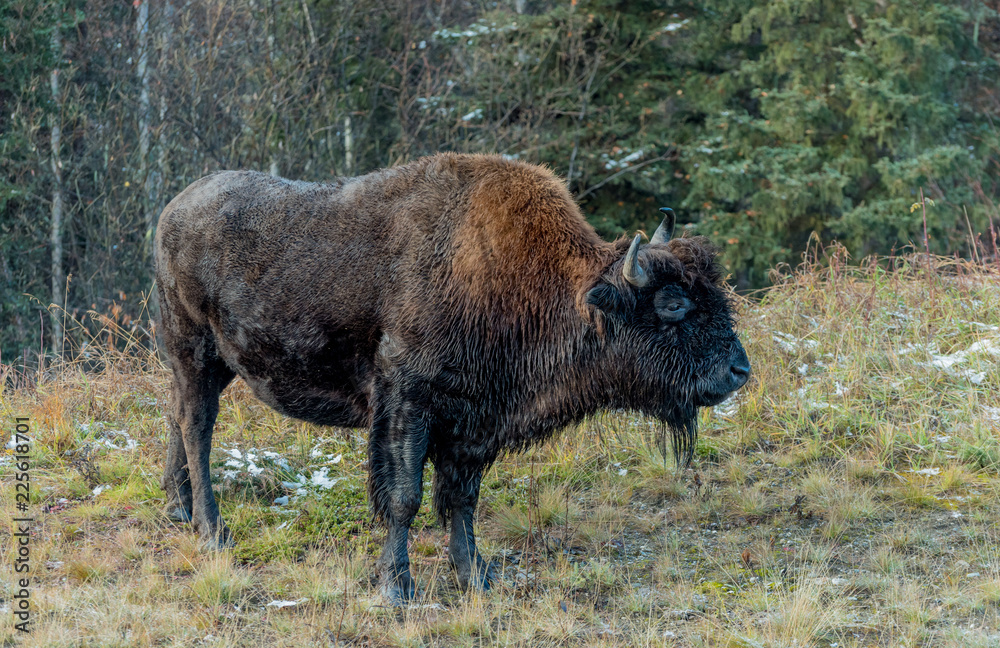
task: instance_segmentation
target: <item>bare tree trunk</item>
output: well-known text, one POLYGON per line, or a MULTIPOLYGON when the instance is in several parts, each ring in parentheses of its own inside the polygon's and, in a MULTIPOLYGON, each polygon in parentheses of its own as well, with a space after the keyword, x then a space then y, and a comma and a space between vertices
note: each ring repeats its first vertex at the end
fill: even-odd
POLYGON ((136 23, 137 43, 137 74, 140 86, 139 107, 139 165, 144 189, 145 231, 144 235, 147 252, 151 255, 152 249, 154 220, 153 179, 149 169, 150 137, 150 102, 148 64, 149 42, 149 0, 138 0, 136 23))
MULTIPOLYGON (((275 18, 272 12, 269 16, 269 33, 267 38, 269 59, 273 71, 275 58, 274 49, 275 48, 274 27, 275 18)), ((269 132, 267 140, 270 164, 269 165, 269 172, 271 176, 280 177, 280 171, 271 138, 269 132)), ((270 117, 271 129, 277 122, 277 104, 278 102, 277 93, 272 87, 271 102, 271 113, 270 117)))
POLYGON ((301 4, 309 34, 311 46, 315 49, 318 42, 313 26, 309 9, 306 0, 301 0, 301 4))
POLYGON ((163 4, 161 24, 162 41, 157 66, 158 78, 160 79, 159 88, 159 126, 157 130, 157 170, 155 174, 153 190, 155 195, 154 210, 155 214, 159 214, 164 209, 164 179, 168 177, 167 160, 164 129, 166 122, 167 107, 166 92, 163 87, 163 81, 167 76, 166 72, 171 51, 173 36, 173 30, 174 8, 172 0, 164 0, 163 4))
MULTIPOLYGON (((64 295, 63 288, 65 280, 63 266, 63 196, 62 163, 60 159, 61 137, 61 113, 62 105, 59 89, 59 67, 54 67, 50 76, 50 85, 54 107, 51 117, 50 143, 51 149, 50 163, 53 174, 53 185, 51 207, 51 228, 50 232, 51 254, 51 286, 52 302, 58 309, 49 308, 51 320, 51 349, 61 349, 63 334, 61 313, 57 310, 64 307, 64 295)), ((56 66, 61 58, 61 46, 58 28, 53 30, 51 44, 55 54, 56 66)))
POLYGON ((344 140, 345 158, 344 162, 345 166, 345 175, 350 176, 353 172, 354 160, 352 124, 350 114, 344 116, 344 140))

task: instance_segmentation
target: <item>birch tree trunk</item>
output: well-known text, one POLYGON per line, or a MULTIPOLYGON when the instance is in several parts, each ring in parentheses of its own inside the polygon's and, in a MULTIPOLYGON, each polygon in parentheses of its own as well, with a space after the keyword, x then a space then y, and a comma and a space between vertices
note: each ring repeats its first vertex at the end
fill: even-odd
MULTIPOLYGON (((272 141, 273 130, 268 134, 267 143, 270 163, 269 164, 269 172, 271 176, 277 177, 281 176, 277 158, 272 141)), ((273 71, 275 58, 275 40, 274 36, 275 24, 275 18, 272 12, 269 16, 269 23, 268 28, 269 32, 267 38, 269 60, 273 71)), ((276 90, 272 88, 271 99, 271 113, 269 117, 270 129, 275 129, 277 122, 277 107, 278 99, 276 90)))
POLYGON ((53 103, 53 110, 50 117, 50 146, 51 153, 50 162, 53 178, 50 231, 51 257, 51 286, 52 304, 58 308, 49 308, 51 323, 51 349, 60 350, 63 340, 62 316, 59 310, 64 307, 65 299, 63 288, 65 280, 63 265, 63 196, 62 163, 60 159, 62 102, 59 90, 59 74, 58 63, 61 59, 61 46, 58 28, 53 30, 51 40, 55 63, 50 75, 50 86, 53 103))
POLYGON ((345 166, 345 175, 351 176, 353 172, 354 162, 354 157, 353 136, 351 118, 349 114, 344 116, 344 144, 345 158, 344 162, 345 166))
POLYGON ((164 181, 168 176, 167 159, 164 130, 166 126, 167 105, 166 92, 163 87, 167 74, 173 40, 174 5, 172 0, 164 0, 163 4, 162 29, 162 40, 157 67, 160 91, 159 102, 159 127, 157 131, 157 147, 158 169, 154 179, 154 191, 156 196, 154 212, 158 215, 165 208, 164 191, 164 181))
POLYGON ((137 43, 137 74, 140 86, 139 107, 139 168, 144 190, 143 207, 145 211, 145 231, 144 235, 147 254, 151 257, 152 251, 154 218, 155 220, 153 195, 154 183, 149 167, 150 151, 150 102, 148 64, 149 42, 148 30, 149 24, 149 0, 138 0, 136 23, 137 43))

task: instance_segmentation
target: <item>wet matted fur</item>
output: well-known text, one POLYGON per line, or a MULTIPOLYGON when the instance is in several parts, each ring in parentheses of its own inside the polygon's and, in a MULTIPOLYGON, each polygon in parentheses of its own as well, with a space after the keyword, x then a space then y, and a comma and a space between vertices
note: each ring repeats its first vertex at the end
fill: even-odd
POLYGON ((396 602, 413 595, 406 546, 408 529, 421 501, 423 467, 428 459, 435 465, 433 503, 442 519, 451 521, 450 558, 463 585, 489 587, 491 567, 476 551, 472 522, 483 472, 502 452, 521 449, 602 408, 626 408, 657 418, 671 429, 679 461, 689 461, 693 447, 697 407, 717 403, 745 382, 750 364, 736 335, 714 248, 705 239, 656 237, 647 245, 603 241, 584 219, 562 180, 546 169, 492 155, 441 154, 363 176, 318 184, 289 181, 254 172, 220 172, 196 181, 172 201, 161 214, 156 239, 156 275, 161 314, 160 334, 173 371, 170 439, 162 484, 173 516, 191 520, 206 541, 229 541, 210 486, 209 453, 220 391, 238 374, 261 400, 287 415, 325 425, 369 427, 369 496, 374 515, 388 528, 385 548, 377 563, 383 591, 396 602), (641 283, 629 278, 627 269, 645 274, 641 283))

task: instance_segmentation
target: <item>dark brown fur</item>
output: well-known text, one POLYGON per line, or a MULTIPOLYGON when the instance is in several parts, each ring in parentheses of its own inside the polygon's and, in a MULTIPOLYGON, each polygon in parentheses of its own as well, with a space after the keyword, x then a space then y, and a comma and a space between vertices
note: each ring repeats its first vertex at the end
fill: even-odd
POLYGON ((631 408, 669 423, 689 458, 697 406, 717 402, 744 382, 750 366, 735 335, 713 248, 700 238, 643 247, 639 258, 653 281, 639 290, 623 279, 621 267, 628 242, 604 243, 584 220, 562 181, 546 169, 494 156, 441 154, 402 166, 322 185, 288 181, 253 172, 221 172, 197 181, 169 204, 161 215, 156 244, 162 339, 174 371, 170 442, 163 484, 176 517, 191 518, 205 539, 228 540, 211 489, 207 463, 220 391, 239 374, 261 400, 287 415, 327 425, 370 427, 370 500, 376 517, 388 527, 386 546, 378 562, 383 590, 395 601, 412 595, 405 536, 420 503, 424 461, 435 463, 434 503, 441 516, 452 521, 450 556, 464 585, 488 586, 492 572, 476 549, 471 525, 482 473, 503 451, 522 448, 601 408, 631 408), (681 321, 664 321, 662 308, 667 298, 686 299, 691 308, 681 321))

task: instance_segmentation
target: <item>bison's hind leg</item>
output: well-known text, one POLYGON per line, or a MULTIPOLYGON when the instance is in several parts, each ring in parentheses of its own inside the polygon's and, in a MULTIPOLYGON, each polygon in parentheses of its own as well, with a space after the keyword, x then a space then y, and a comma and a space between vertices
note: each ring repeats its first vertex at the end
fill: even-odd
POLYGON ((399 605, 411 599, 415 593, 415 586, 411 574, 407 548, 408 532, 422 500, 422 477, 427 454, 429 413, 421 403, 422 399, 410 388, 397 372, 395 384, 381 379, 376 389, 372 428, 369 439, 369 496, 374 515, 385 527, 387 532, 382 552, 376 562, 380 593, 393 605, 399 605))
POLYGON ((457 440, 452 439, 443 447, 435 447, 432 458, 435 467, 433 493, 435 509, 443 520, 450 520, 449 560, 463 589, 489 590, 495 580, 493 565, 480 554, 476 545, 473 523, 483 474, 488 460, 467 448, 463 448, 457 440))
POLYGON ((166 462, 163 475, 160 483, 167 499, 165 510, 168 517, 173 520, 183 522, 190 522, 192 518, 192 493, 187 459, 181 429, 174 415, 171 411, 167 416, 170 433, 167 449, 166 462))
POLYGON ((213 334, 209 328, 175 320, 167 322, 163 337, 173 373, 170 408, 168 416, 170 431, 165 468, 161 483, 167 497, 166 514, 173 519, 192 522, 204 544, 214 547, 229 545, 229 534, 222 520, 212 490, 209 466, 209 460, 214 424, 219 410, 219 395, 235 375, 218 355, 213 334))

